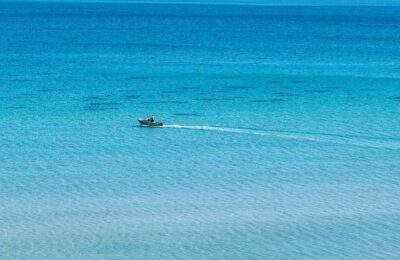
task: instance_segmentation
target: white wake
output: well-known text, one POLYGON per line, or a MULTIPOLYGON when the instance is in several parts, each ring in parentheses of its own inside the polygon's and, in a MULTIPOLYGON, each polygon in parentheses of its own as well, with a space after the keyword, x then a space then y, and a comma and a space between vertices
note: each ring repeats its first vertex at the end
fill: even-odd
POLYGON ((252 135, 267 136, 275 138, 289 139, 316 142, 321 142, 356 146, 372 148, 380 148, 385 149, 400 150, 400 140, 390 140, 382 138, 373 137, 345 136, 329 134, 313 133, 287 132, 283 131, 263 130, 259 130, 240 128, 219 127, 215 126, 202 126, 180 125, 164 125, 164 128, 184 129, 195 130, 199 130, 221 132, 235 133, 239 134, 252 135))

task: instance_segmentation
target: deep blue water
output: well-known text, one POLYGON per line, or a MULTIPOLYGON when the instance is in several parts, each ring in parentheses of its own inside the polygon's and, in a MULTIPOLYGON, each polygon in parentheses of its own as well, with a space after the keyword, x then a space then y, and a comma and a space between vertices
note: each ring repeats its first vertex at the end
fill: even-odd
POLYGON ((70 3, 0 3, 0 259, 399 259, 400 253, 400 7, 275 7, 220 5, 94 4, 70 3), (167 125, 160 129, 138 128, 136 118, 154 114, 167 125))

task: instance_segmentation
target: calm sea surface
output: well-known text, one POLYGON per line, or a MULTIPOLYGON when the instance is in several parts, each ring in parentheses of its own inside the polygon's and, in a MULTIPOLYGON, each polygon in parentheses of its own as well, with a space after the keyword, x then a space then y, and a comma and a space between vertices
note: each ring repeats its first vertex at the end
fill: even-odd
POLYGON ((4 3, 0 4, 0 259, 373 259, 400 259, 400 8, 358 7, 279 7, 246 6, 38 3, 4 3), (138 128, 136 119, 152 114, 167 125, 161 129, 138 128))

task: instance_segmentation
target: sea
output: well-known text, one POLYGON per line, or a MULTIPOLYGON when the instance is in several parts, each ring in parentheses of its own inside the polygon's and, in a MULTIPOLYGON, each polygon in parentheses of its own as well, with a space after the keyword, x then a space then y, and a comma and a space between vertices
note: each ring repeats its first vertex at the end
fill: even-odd
POLYGON ((320 7, 244 5, 33 2, 4 2, 0 2, 0 259, 326 259, 400 259, 400 7, 320 7), (165 125, 161 128, 139 127, 137 119, 152 115, 165 125))

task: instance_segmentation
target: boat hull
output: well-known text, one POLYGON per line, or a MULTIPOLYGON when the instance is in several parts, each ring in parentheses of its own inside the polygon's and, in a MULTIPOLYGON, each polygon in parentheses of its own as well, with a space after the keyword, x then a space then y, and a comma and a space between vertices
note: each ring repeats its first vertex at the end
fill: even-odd
POLYGON ((138 119, 139 122, 141 126, 155 127, 159 127, 163 126, 163 123, 161 122, 150 122, 149 120, 145 119, 138 119))

